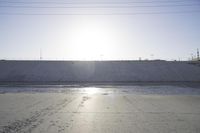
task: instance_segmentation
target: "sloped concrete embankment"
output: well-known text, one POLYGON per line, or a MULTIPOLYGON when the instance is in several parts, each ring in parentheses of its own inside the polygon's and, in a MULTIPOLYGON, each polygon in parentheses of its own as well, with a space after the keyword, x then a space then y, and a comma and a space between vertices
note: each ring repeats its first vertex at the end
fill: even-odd
POLYGON ((189 64, 188 62, 178 62, 156 61, 0 61, 0 82, 200 82, 200 67, 196 65, 189 64))

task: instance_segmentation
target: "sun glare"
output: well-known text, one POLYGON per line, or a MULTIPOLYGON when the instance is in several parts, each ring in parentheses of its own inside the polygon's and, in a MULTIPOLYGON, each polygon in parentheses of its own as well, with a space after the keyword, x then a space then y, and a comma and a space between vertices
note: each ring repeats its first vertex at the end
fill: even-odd
POLYGON ((115 45, 116 36, 114 33, 113 29, 106 24, 102 23, 104 24, 94 21, 90 22, 87 22, 80 24, 75 25, 69 37, 69 43, 70 55, 76 59, 85 60, 102 60, 106 58, 106 56, 109 56, 110 52, 111 52, 113 47, 112 45, 115 45))
POLYGON ((85 89, 84 87, 84 91, 88 94, 92 94, 90 95, 95 94, 100 92, 100 88, 92 87, 86 87, 85 89))

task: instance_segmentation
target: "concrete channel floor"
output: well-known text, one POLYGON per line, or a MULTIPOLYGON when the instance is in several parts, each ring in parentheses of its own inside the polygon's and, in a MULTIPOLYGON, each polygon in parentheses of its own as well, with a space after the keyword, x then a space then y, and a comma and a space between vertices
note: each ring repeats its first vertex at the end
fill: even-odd
MULTIPOLYGON (((108 89, 91 87, 92 88, 85 88, 74 91, 50 92, 10 92, 0 94, 0 133, 200 133, 200 95, 197 93, 196 95, 188 93, 189 94, 169 94, 165 95, 161 94, 153 94, 135 93, 130 89, 119 89, 112 88, 108 89)), ((190 89, 189 87, 184 89, 190 89)))

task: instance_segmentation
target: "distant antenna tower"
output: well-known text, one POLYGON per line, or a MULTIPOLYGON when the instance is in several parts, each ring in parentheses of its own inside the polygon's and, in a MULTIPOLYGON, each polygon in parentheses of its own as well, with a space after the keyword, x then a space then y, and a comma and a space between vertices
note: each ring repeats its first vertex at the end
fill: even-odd
POLYGON ((197 60, 199 61, 200 60, 199 53, 199 49, 197 49, 197 60))
POLYGON ((42 50, 40 48, 40 60, 42 60, 42 50))

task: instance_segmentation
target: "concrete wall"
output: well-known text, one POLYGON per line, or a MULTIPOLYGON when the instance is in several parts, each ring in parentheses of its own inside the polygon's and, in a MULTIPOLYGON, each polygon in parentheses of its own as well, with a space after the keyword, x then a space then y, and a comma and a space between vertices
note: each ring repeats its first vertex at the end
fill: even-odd
POLYGON ((189 64, 186 62, 178 62, 156 61, 0 61, 0 82, 47 82, 51 81, 58 82, 62 81, 65 82, 139 82, 147 82, 152 81, 159 82, 182 81, 191 81, 200 82, 200 67, 195 65, 189 64))

